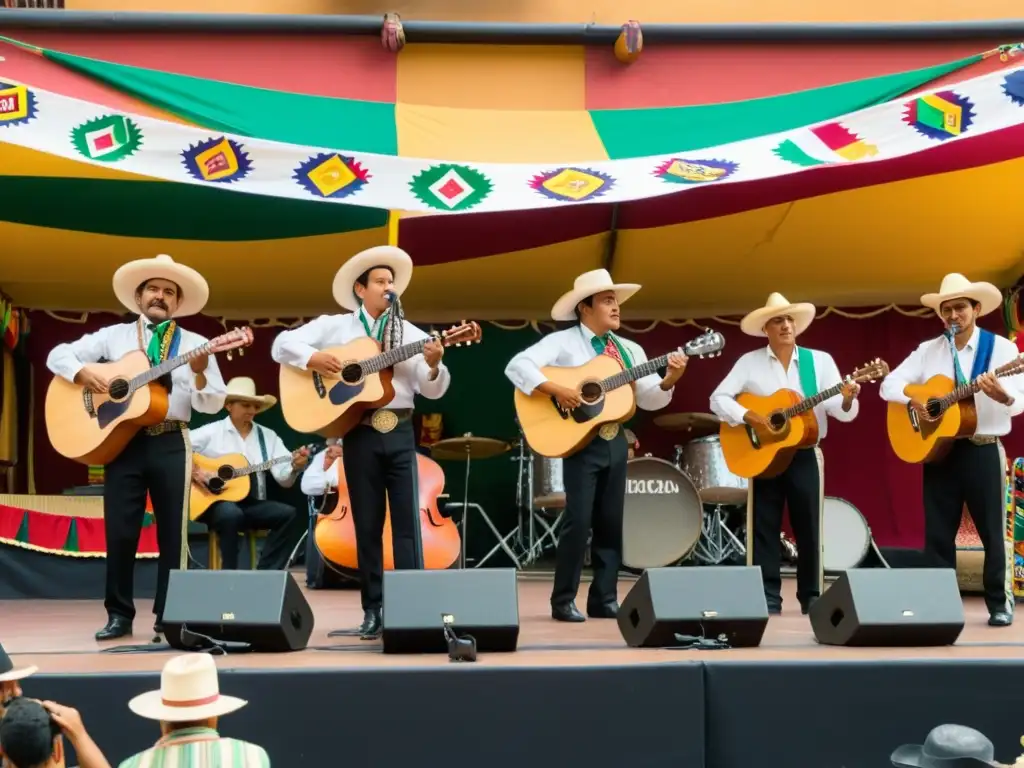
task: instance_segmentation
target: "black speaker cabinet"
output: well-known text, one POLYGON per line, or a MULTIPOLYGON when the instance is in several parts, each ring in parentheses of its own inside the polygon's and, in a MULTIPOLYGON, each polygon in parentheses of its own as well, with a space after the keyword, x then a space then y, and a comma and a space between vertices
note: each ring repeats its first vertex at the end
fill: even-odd
POLYGON ((459 636, 473 635, 479 652, 508 652, 516 650, 519 636, 519 617, 516 569, 477 569, 384 571, 383 580, 382 644, 384 653, 446 653, 448 648, 444 633, 444 617, 450 617, 452 630, 459 636))
POLYGON ((709 568, 691 567, 646 569, 622 602, 618 614, 619 629, 627 644, 633 647, 670 647, 679 645, 676 635, 723 639, 733 648, 759 646, 768 622, 768 613, 760 567, 717 566, 709 568))
POLYGON ((810 608, 809 618, 816 640, 822 644, 848 646, 930 646, 953 645, 964 628, 965 616, 955 569, 902 569, 851 569, 843 573, 810 608))
POLYGON ((170 576, 163 621, 167 641, 174 648, 190 651, 193 647, 187 639, 182 638, 182 629, 220 641, 249 643, 254 651, 269 652, 295 651, 306 648, 314 626, 313 612, 293 576, 287 571, 173 570, 170 576))

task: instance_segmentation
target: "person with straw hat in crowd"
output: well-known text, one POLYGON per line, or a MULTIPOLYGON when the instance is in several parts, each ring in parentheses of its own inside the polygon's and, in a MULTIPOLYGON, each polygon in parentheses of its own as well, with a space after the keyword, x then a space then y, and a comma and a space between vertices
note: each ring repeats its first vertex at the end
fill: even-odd
POLYGON ((35 666, 15 667, 14 663, 1 644, 0 647, 0 716, 8 702, 23 695, 23 691, 21 687, 21 681, 35 674, 39 669, 35 666))
POLYGON ((981 393, 970 396, 976 408, 977 421, 974 435, 956 441, 945 456, 923 465, 923 497, 925 513, 925 554, 936 567, 956 568, 956 538, 966 503, 984 548, 983 585, 990 626, 1010 626, 1014 610, 1012 544, 1005 539, 1006 456, 1000 438, 1010 433, 1012 417, 1024 412, 1024 377, 1018 374, 999 378, 993 371, 1018 357, 1018 350, 1010 340, 978 327, 977 320, 1002 306, 1002 294, 996 286, 985 282, 973 282, 957 272, 945 275, 937 292, 923 295, 920 303, 934 311, 946 329, 940 336, 921 343, 882 383, 879 395, 886 401, 908 405, 922 421, 933 420, 926 403, 914 401, 904 391, 909 384, 922 384, 938 374, 949 378, 957 385, 976 381, 981 393))
MULTIPOLYGON (((824 459, 819 447, 815 446, 797 450, 785 471, 771 478, 755 477, 748 483, 748 558, 761 569, 769 614, 781 614, 783 601, 781 593, 781 538, 783 513, 787 505, 798 552, 797 575, 797 598, 805 615, 824 589, 822 554, 822 511, 824 492, 824 459)), ((768 430, 767 419, 737 403, 736 397, 745 392, 766 396, 786 388, 810 397, 843 382, 837 366, 830 353, 797 345, 797 339, 815 319, 815 307, 809 303, 792 303, 779 293, 772 293, 764 306, 749 312, 739 324, 744 334, 769 340, 766 346, 742 355, 710 397, 710 410, 724 422, 734 426, 745 423, 755 430, 768 430)), ((818 425, 819 442, 826 437, 828 416, 850 423, 859 414, 859 385, 852 381, 842 384, 841 393, 814 406, 813 413, 818 425)))
MULTIPOLYGON (((105 466, 104 521, 106 544, 106 586, 104 603, 108 618, 106 625, 95 634, 98 641, 130 635, 135 614, 133 581, 136 555, 146 509, 147 493, 152 500, 159 550, 154 629, 162 633, 162 617, 170 570, 187 567, 185 532, 187 528, 189 479, 192 471, 188 427, 193 409, 206 414, 218 413, 224 403, 225 385, 214 354, 216 346, 173 370, 161 380, 169 392, 166 421, 139 431, 121 453, 105 466)), ((133 351, 145 351, 152 366, 207 345, 208 339, 178 326, 179 319, 201 313, 209 297, 208 284, 199 272, 164 255, 123 264, 113 275, 113 291, 120 304, 138 316, 137 321, 106 326, 71 343, 60 344, 49 353, 46 366, 52 373, 96 393, 108 393, 108 383, 93 363, 118 360, 133 351)), ((251 330, 241 329, 245 343, 252 343, 251 330)))
MULTIPOLYGON (((629 448, 623 429, 617 424, 608 424, 587 444, 562 462, 567 507, 557 547, 555 575, 551 599, 552 619, 567 622, 582 622, 586 620, 575 605, 589 536, 592 532, 591 555, 594 573, 586 604, 589 618, 615 618, 618 611, 617 582, 622 556, 622 532, 626 485, 626 466, 629 448)), ((607 270, 599 269, 577 276, 572 289, 556 300, 551 312, 553 320, 575 322, 572 327, 549 334, 511 359, 504 372, 515 387, 528 396, 537 391, 554 398, 565 411, 581 405, 581 393, 546 379, 540 368, 547 366, 579 367, 600 355, 608 355, 628 369, 648 361, 642 346, 619 336, 621 306, 641 289, 639 284, 615 283, 607 270)), ((650 374, 635 381, 636 405, 646 410, 660 410, 671 402, 675 385, 686 369, 687 357, 675 352, 669 356, 665 375, 650 374)))
MULTIPOLYGON (((236 377, 227 382, 224 408, 228 413, 227 418, 204 425, 191 433, 193 452, 210 459, 232 454, 242 454, 252 467, 269 461, 281 460, 269 469, 280 488, 291 488, 308 463, 310 453, 305 446, 290 452, 275 431, 254 422, 254 417, 276 406, 277 398, 268 394, 257 394, 255 382, 250 377, 236 377)), ((250 529, 269 531, 257 568, 263 570, 278 570, 286 568, 291 554, 306 528, 305 515, 300 516, 294 507, 285 503, 268 499, 266 473, 258 470, 250 478, 250 492, 248 497, 240 501, 216 501, 197 519, 218 534, 223 570, 238 569, 240 532, 250 529)), ((192 482, 203 488, 210 478, 204 472, 192 482)))
POLYGON ((221 736, 218 731, 219 719, 246 706, 247 701, 220 693, 217 667, 212 656, 203 652, 172 657, 162 668, 160 690, 146 692, 132 699, 128 705, 132 712, 143 718, 159 722, 162 736, 154 746, 121 762, 119 768, 156 768, 160 766, 195 766, 216 765, 222 768, 270 768, 269 756, 263 747, 246 741, 221 736))
MULTIPOLYGON (((449 390, 450 373, 442 362, 443 346, 405 319, 401 298, 412 279, 413 263, 407 252, 395 246, 377 246, 354 255, 337 271, 333 283, 333 298, 348 314, 323 315, 301 327, 279 333, 272 346, 271 355, 276 362, 336 378, 342 369, 342 361, 322 350, 367 336, 379 342, 385 352, 413 342, 426 341, 422 352, 394 365, 392 384, 396 393, 388 406, 371 411, 344 437, 345 449, 341 456, 350 494, 359 566, 363 621, 357 632, 364 640, 380 637, 381 629, 383 564, 382 533, 389 504, 395 569, 422 569, 423 559, 416 487, 418 472, 416 442, 412 421, 415 394, 438 400, 449 390)), ((336 460, 341 446, 332 446, 324 460, 336 460)))

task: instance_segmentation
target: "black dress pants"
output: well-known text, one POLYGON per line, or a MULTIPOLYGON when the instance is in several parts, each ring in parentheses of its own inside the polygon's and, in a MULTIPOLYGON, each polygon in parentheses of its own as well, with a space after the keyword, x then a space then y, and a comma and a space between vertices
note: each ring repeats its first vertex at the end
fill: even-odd
POLYGON ((411 419, 398 424, 391 432, 381 433, 368 425, 359 425, 344 436, 343 462, 350 496, 356 539, 362 606, 364 610, 380 610, 382 603, 383 553, 383 534, 386 512, 389 506, 395 568, 399 570, 423 569, 421 532, 419 524, 417 479, 418 475, 414 430, 411 419))
POLYGON ((564 605, 576 599, 589 535, 592 530, 591 551, 593 578, 586 605, 596 608, 616 600, 618 573, 622 557, 622 532, 627 473, 628 446, 621 426, 617 435, 610 442, 597 435, 577 453, 563 459, 563 479, 566 496, 566 506, 558 542, 553 590, 551 597, 551 605, 564 605))
POLYGON ((999 447, 995 442, 978 446, 965 438, 956 441, 945 457, 939 461, 925 464, 923 468, 923 497, 925 513, 925 554, 935 567, 956 568, 956 539, 965 503, 984 547, 983 585, 986 604, 990 614, 998 611, 1013 612, 1013 601, 1005 539, 1005 468, 999 447))
POLYGON ((104 523, 107 547, 105 605, 108 615, 134 619, 134 568, 145 512, 147 491, 152 501, 159 550, 158 577, 154 611, 158 623, 162 618, 170 570, 185 567, 182 548, 183 522, 187 516, 185 506, 190 485, 190 455, 184 434, 175 430, 150 436, 141 431, 113 461, 105 466, 104 523))
POLYGON ((761 567, 766 600, 769 608, 781 608, 781 539, 783 515, 787 505, 798 552, 797 577, 797 597, 803 607, 820 595, 822 587, 820 520, 821 480, 815 448, 798 449, 786 470, 776 477, 765 479, 756 477, 753 482, 753 564, 761 567))
POLYGON ((245 530, 267 530, 268 534, 257 565, 259 570, 282 570, 286 568, 288 560, 306 527, 306 516, 299 516, 294 507, 281 502, 270 500, 259 500, 254 496, 238 502, 217 501, 198 519, 218 534, 223 570, 234 570, 238 568, 240 535, 245 530))

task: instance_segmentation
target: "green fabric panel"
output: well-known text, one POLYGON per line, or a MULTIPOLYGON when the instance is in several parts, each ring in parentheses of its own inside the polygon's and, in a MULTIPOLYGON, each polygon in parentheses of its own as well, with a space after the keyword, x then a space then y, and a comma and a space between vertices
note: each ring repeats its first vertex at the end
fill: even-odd
POLYGON ((714 146, 797 128, 834 118, 889 101, 945 75, 979 61, 982 56, 976 55, 956 61, 923 69, 887 75, 778 96, 728 103, 658 109, 590 110, 591 118, 611 160, 679 152, 714 146))
POLYGON ((48 177, 0 176, 0 220, 21 224, 112 235, 183 240, 236 241, 270 240, 341 233, 383 227, 387 222, 387 211, 354 206, 246 194, 196 185, 156 181, 105 180, 48 177), (186 216, 167 215, 167 211, 192 212, 186 216))
POLYGON ((30 514, 27 512, 23 512, 21 521, 16 535, 15 540, 21 543, 29 543, 29 520, 30 514))
POLYGON ((296 94, 193 77, 109 62, 53 51, 45 50, 46 57, 66 67, 206 128, 240 135, 324 148, 397 155, 397 133, 394 104, 296 94))
POLYGON ((64 546, 64 550, 70 552, 80 552, 80 547, 77 526, 77 520, 72 517, 66 541, 64 546))

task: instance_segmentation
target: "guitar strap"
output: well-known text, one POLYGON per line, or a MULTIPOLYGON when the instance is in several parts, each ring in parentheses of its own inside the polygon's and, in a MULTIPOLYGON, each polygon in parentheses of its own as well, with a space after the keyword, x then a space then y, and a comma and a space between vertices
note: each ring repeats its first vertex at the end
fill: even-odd
MULTIPOLYGON (((260 471, 255 473, 257 482, 257 499, 261 501, 266 499, 266 481, 265 472, 260 471)), ((263 463, 268 460, 268 454, 264 435, 263 431, 259 425, 254 423, 254 427, 257 433, 263 463)))
MULTIPOLYGON (((980 328, 979 342, 974 361, 971 373, 971 379, 972 381, 982 374, 988 372, 991 362, 992 355, 994 350, 994 343, 995 335, 991 332, 980 328)), ((955 367, 958 376, 962 376, 962 371, 959 365, 959 359, 954 346, 953 352, 955 367)), ((966 381, 958 383, 966 383, 966 381)))
POLYGON ((802 347, 798 347, 798 365, 801 387, 805 397, 810 398, 818 393, 815 366, 812 350, 802 347))

